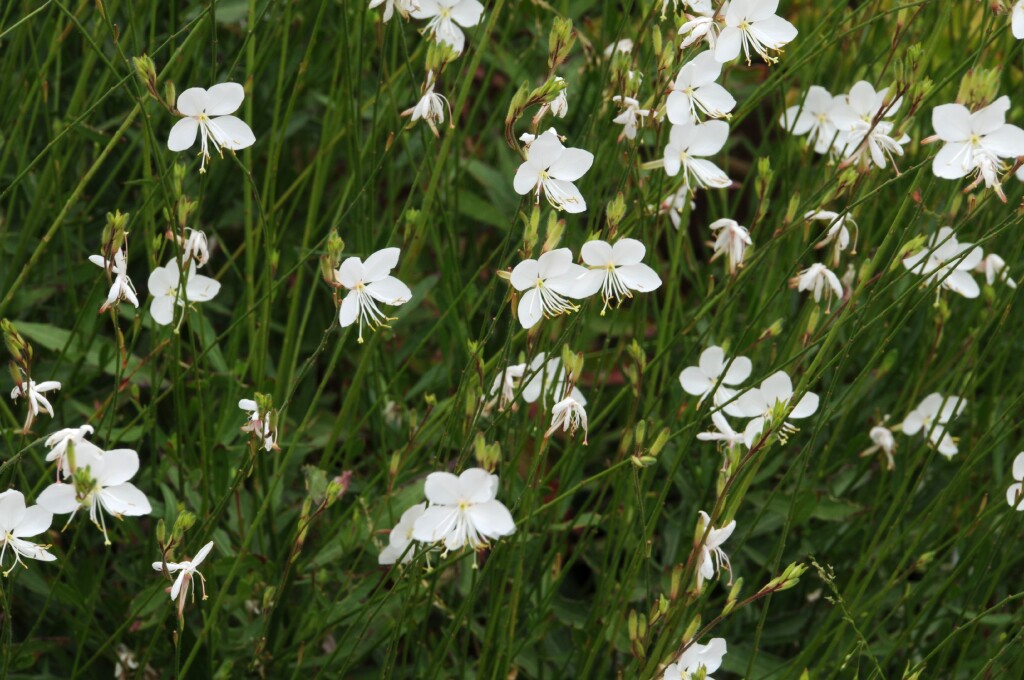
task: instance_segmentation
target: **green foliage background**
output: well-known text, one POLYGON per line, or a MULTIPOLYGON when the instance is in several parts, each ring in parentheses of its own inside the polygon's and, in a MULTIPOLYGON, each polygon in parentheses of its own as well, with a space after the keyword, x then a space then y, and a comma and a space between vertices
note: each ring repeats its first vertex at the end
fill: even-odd
POLYGON ((699 615, 703 633, 728 639, 724 678, 1016 677, 1022 667, 1021 517, 1002 500, 1021 438, 1023 321, 1014 291, 999 284, 972 302, 922 285, 898 263, 910 240, 945 225, 1008 260, 1011 275, 1022 276, 1021 185, 1007 180, 1008 203, 931 174, 930 108, 953 100, 968 69, 1000 67, 998 91, 1015 99, 1009 122, 1021 124, 1021 48, 987 2, 783 0, 781 11, 801 32, 776 65, 728 65, 722 81, 739 102, 722 165, 738 186, 700 194, 677 232, 655 207, 672 187, 662 171, 638 168, 661 155, 669 126, 647 126, 642 144, 616 143, 608 43, 633 38, 632 67, 646 74, 641 97, 661 96, 683 57, 660 70, 655 45, 679 39, 657 4, 642 0, 491 0, 480 26, 467 30, 467 51, 438 79, 456 120, 437 137, 399 116, 418 99, 427 47, 411 22, 381 23, 363 0, 244 1, 8 0, 0 11, 0 310, 36 348, 35 377, 62 381, 55 416, 21 436, 22 405, 1 401, 3 482, 33 499, 53 477, 42 456, 45 433, 90 422, 100 445, 135 447, 143 460, 135 482, 153 501, 153 516, 116 522, 110 547, 83 516, 48 537, 60 561, 16 571, 1 583, 3 674, 22 677, 110 677, 120 643, 164 677, 649 678, 673 659, 699 615), (494 274, 518 263, 531 204, 511 189, 520 157, 503 142, 506 109, 518 84, 540 85, 547 74, 547 34, 558 15, 572 19, 579 41, 559 73, 569 82, 570 113, 557 129, 597 159, 579 185, 590 209, 566 218, 562 244, 577 250, 593 234, 609 234, 603 208, 621 191, 628 209, 618 233, 643 240, 664 287, 600 316, 600 300, 527 335, 513 317, 508 284, 494 274), (695 595, 691 554, 698 511, 715 508, 722 455, 694 435, 708 428, 708 408, 682 392, 676 376, 713 342, 754 359, 753 383, 782 368, 823 398, 821 409, 788 441, 761 448, 720 506, 739 526, 726 548, 745 599, 793 563, 817 561, 796 586, 720 616, 729 592, 724 579, 695 595), (472 467, 476 437, 500 445, 500 499, 511 508, 519 530, 483 555, 454 554, 390 571, 377 566, 376 555, 403 509, 422 499, 422 477, 434 470, 472 467), (194 223, 218 243, 207 272, 224 284, 219 297, 193 311, 178 335, 123 303, 117 315, 98 315, 107 280, 86 258, 99 250, 105 212, 130 212, 130 270, 144 304, 147 273, 173 256, 167 214, 179 197, 172 180, 175 162, 188 165, 183 192, 200 203, 194 223), (895 121, 914 138, 896 172, 844 173, 780 129, 777 116, 813 83, 844 93, 858 80, 914 88, 895 121), (197 157, 168 152, 165 139, 176 118, 148 94, 130 59, 147 53, 157 65, 160 92, 235 80, 247 88, 241 116, 255 130, 257 145, 199 171, 197 157), (589 399, 590 439, 542 438, 550 415, 534 407, 484 414, 480 396, 504 365, 566 347, 585 356, 581 387, 589 399), (318 261, 331 228, 344 238, 346 257, 401 246, 399 277, 415 291, 392 326, 357 344, 354 329, 339 330, 331 291, 319 278, 318 261), (820 227, 798 217, 817 208, 852 209, 860 227, 852 295, 829 314, 785 283, 816 259, 820 227), (953 426, 962 453, 948 462, 917 438, 899 436, 895 471, 860 453, 885 413, 897 422, 931 391, 963 395, 970 405, 953 426), (171 526, 184 509, 198 516, 170 557, 181 560, 210 539, 217 545, 204 568, 210 600, 188 605, 180 628, 158 572, 157 520, 171 526), (256 391, 271 394, 282 413, 280 453, 253 452, 236 402, 256 391), (710 259, 708 223, 722 216, 751 227, 756 248, 735 279, 710 259), (344 496, 318 509, 324 479, 352 471, 344 496), (664 427, 671 435, 651 466, 634 465, 664 427))

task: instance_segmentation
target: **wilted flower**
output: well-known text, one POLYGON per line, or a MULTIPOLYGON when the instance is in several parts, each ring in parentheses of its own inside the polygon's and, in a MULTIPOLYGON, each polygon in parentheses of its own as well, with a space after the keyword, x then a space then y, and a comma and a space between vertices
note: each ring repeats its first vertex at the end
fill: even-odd
POLYGON ((871 428, 869 432, 869 436, 874 445, 860 453, 861 457, 869 456, 880 450, 883 452, 886 458, 888 470, 893 470, 895 466, 893 455, 895 451, 896 447, 895 439, 891 430, 883 425, 879 425, 871 428))
POLYGON ((403 564, 411 561, 415 551, 408 549, 413 540, 413 528, 415 523, 424 513, 426 509, 426 503, 418 503, 407 509, 402 515, 399 521, 389 533, 388 545, 383 548, 378 557, 378 564, 383 565, 394 565, 400 558, 403 564))
POLYGON ((514 189, 520 196, 535 192, 538 203, 542 192, 553 207, 571 213, 580 213, 586 210, 586 201, 573 182, 581 178, 592 166, 594 159, 593 154, 583 149, 564 147, 554 129, 549 129, 531 142, 525 151, 526 159, 519 167, 514 178, 514 189))
POLYGON ((495 378, 490 389, 489 393, 492 398, 492 405, 495 398, 498 402, 499 410, 503 410, 506 405, 513 401, 515 392, 520 380, 524 375, 526 368, 526 363, 507 366, 501 373, 499 373, 495 378))
POLYGON ((991 286, 997 279, 1002 281, 1010 288, 1014 289, 1018 286, 1013 279, 1009 277, 1005 261, 1000 256, 990 252, 982 261, 977 264, 976 271, 984 273, 987 284, 991 286))
MULTIPOLYGON (((857 224, 848 213, 838 213, 831 211, 822 210, 806 212, 804 219, 829 222, 826 234, 815 246, 816 250, 833 244, 833 266, 838 266, 841 252, 846 250, 852 241, 847 223, 857 230, 857 224)), ((857 244, 854 239, 854 250, 857 244)))
POLYGON ((15 401, 22 396, 28 401, 28 409, 23 431, 27 433, 40 411, 45 411, 52 419, 54 415, 53 408, 49 400, 43 395, 47 392, 61 389, 61 383, 57 381, 45 381, 38 383, 31 379, 26 379, 15 385, 11 392, 11 399, 15 401))
POLYGON ((192 559, 178 563, 161 561, 152 563, 153 570, 165 572, 170 574, 179 573, 169 591, 170 599, 178 602, 178 617, 182 617, 184 605, 191 585, 192 599, 194 603, 194 582, 195 576, 199 577, 202 586, 203 600, 207 599, 205 588, 205 579, 197 567, 204 561, 214 546, 214 542, 210 541, 200 549, 192 559))
POLYGON ((907 415, 902 424, 902 430, 905 435, 912 436, 920 432, 928 438, 941 454, 950 458, 958 452, 956 441, 946 430, 946 425, 960 414, 967 405, 967 401, 957 396, 944 397, 938 393, 932 393, 925 397, 919 405, 907 415))
POLYGON ((168 325, 173 322, 175 305, 183 307, 188 303, 204 302, 213 299, 218 293, 221 287, 219 282, 209 277, 196 274, 197 262, 190 258, 184 285, 182 281, 177 258, 172 258, 165 266, 156 268, 151 272, 148 282, 149 291, 153 299, 149 310, 155 322, 161 325, 168 325))
MULTIPOLYGON (((563 118, 567 115, 569 107, 568 105, 566 88, 563 88, 549 105, 550 110, 552 114, 559 118, 563 118)), ((556 75, 555 80, 559 83, 564 83, 564 79, 556 75)))
POLYGON ((451 119, 451 109, 448 100, 443 96, 434 92, 435 78, 432 70, 427 73, 427 79, 422 97, 415 106, 403 112, 401 116, 410 116, 413 123, 421 119, 425 121, 435 136, 440 136, 436 126, 445 122, 445 111, 447 107, 449 119, 451 119))
POLYGON ((44 444, 51 449, 44 458, 48 462, 55 462, 59 473, 66 478, 71 476, 71 469, 67 454, 69 447, 76 453, 81 450, 85 450, 94 455, 102 455, 102 450, 84 438, 94 433, 94 428, 87 424, 76 428, 67 428, 56 431, 47 437, 44 444))
POLYGON ((201 268, 209 261, 209 245, 207 237, 203 231, 189 228, 185 228, 186 236, 183 240, 182 236, 175 235, 174 239, 182 249, 182 261, 185 262, 191 260, 195 261, 197 268, 201 268))
POLYGON ((255 400, 249 399, 241 399, 238 403, 239 408, 248 413, 248 422, 242 427, 243 431, 254 433, 256 439, 261 442, 266 452, 279 448, 276 443, 277 437, 277 426, 272 422, 276 420, 276 415, 272 413, 260 413, 259 406, 255 400))
POLYGON ((459 549, 467 545, 475 551, 489 546, 488 540, 510 535, 515 532, 514 521, 507 508, 496 498, 499 478, 480 468, 470 468, 457 477, 449 472, 435 472, 428 475, 424 487, 424 492, 430 505, 414 523, 413 538, 418 541, 432 544, 443 540, 446 551, 459 549))
POLYGON ((244 89, 239 83, 228 82, 215 85, 208 90, 201 88, 188 88, 177 97, 176 108, 184 117, 173 126, 168 139, 168 149, 178 152, 189 149, 195 142, 197 133, 201 133, 201 173, 205 172, 205 165, 209 158, 209 142, 222 156, 222 149, 241 150, 255 144, 255 137, 250 127, 232 114, 240 107, 244 98, 244 89))
POLYGON ((380 311, 377 302, 398 307, 411 299, 412 293, 408 286, 389 273, 398 263, 400 248, 390 247, 373 253, 363 262, 358 256, 345 259, 335 273, 335 280, 349 291, 339 309, 340 327, 347 327, 359 321, 358 343, 363 343, 363 326, 367 325, 372 329, 381 326, 387 327, 387 322, 393 320, 380 311))
POLYGON ((101 314, 121 300, 126 300, 138 309, 139 305, 136 290, 127 273, 127 264, 123 250, 118 250, 114 255, 113 261, 107 261, 100 255, 89 255, 89 261, 110 273, 112 281, 106 300, 99 310, 101 314))
POLYGON ((711 262, 725 255, 728 270, 731 276, 744 263, 746 249, 752 245, 752 240, 747 229, 731 219, 724 218, 712 222, 709 226, 712 232, 718 231, 713 245, 714 251, 711 262))
POLYGON ((716 529, 710 525, 711 520, 707 513, 700 511, 699 513, 701 520, 698 530, 702 536, 707 530, 707 539, 700 548, 701 552, 697 575, 697 592, 701 591, 704 581, 713 578, 716 573, 720 573, 723 566, 730 572, 730 583, 731 581, 731 565, 728 557, 721 547, 732 534, 736 527, 736 521, 732 520, 723 527, 716 529))
POLYGON ((797 288, 798 292, 812 291, 815 302, 820 302, 823 292, 828 303, 826 311, 830 310, 830 299, 833 294, 838 298, 843 297, 843 289, 838 277, 822 263, 814 263, 808 268, 800 272, 797 276, 790 279, 790 286, 797 288))
POLYGON ((571 251, 566 247, 543 253, 538 259, 525 259, 512 270, 510 280, 515 289, 524 293, 518 302, 518 318, 525 329, 531 328, 544 317, 551 317, 578 310, 577 306, 569 302, 566 298, 583 299, 592 293, 583 279, 588 270, 574 263, 571 251))
POLYGON ((580 427, 584 432, 584 439, 583 444, 587 446, 588 424, 587 414, 584 405, 571 396, 569 396, 555 404, 552 408, 552 420, 550 428, 545 432, 545 437, 549 437, 559 429, 567 431, 573 436, 580 427))
MULTIPOLYGON (((568 373, 562 365, 562 360, 558 357, 548 358, 543 352, 537 354, 530 363, 525 374, 528 379, 522 391, 522 398, 527 403, 533 403, 539 400, 542 406, 546 406, 550 399, 560 400, 565 396, 568 379, 568 373)), ((585 406, 587 401, 581 391, 573 383, 568 395, 581 405, 585 406)))
POLYGON ((8 548, 13 552, 14 561, 10 568, 3 571, 3 576, 7 577, 17 564, 24 566, 21 557, 43 561, 53 561, 57 558, 45 549, 51 546, 34 543, 27 538, 47 532, 52 522, 52 512, 39 505, 26 507, 24 496, 21 492, 11 489, 0 493, 0 562, 1 567, 8 548))

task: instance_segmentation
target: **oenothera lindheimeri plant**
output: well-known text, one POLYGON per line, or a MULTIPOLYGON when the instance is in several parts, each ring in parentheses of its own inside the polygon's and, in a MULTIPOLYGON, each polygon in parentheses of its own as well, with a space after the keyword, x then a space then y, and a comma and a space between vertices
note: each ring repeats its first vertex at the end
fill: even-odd
POLYGON ((1019 311, 1024 156, 1020 3, 782 0, 630 0, 619 2, 428 0, 173 3, 109 0, 85 11, 76 4, 11 0, 0 9, 0 233, 0 330, 7 369, 0 415, 0 653, 4 674, 55 677, 634 678, 1015 677, 1021 664, 1021 517, 1024 318, 1019 311))

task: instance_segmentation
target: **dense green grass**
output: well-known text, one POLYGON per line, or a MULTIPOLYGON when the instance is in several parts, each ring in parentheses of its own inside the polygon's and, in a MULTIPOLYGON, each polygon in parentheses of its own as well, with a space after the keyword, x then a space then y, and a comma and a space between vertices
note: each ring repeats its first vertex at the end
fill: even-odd
MULTIPOLYGON (((48 538, 57 562, 31 562, 1 581, 3 675, 109 678, 121 644, 162 677, 656 678, 695 634, 729 641, 721 678, 997 678, 1022 674, 1021 519, 1004 501, 1024 413, 1024 324, 1015 290, 998 283, 972 301, 927 284, 899 264, 913 240, 952 224, 959 238, 1000 254, 1019 278, 1024 257, 1017 179, 1004 182, 1008 200, 932 175, 931 108, 954 101, 969 69, 1000 68, 993 89, 1013 100, 1008 122, 1024 124, 1020 46, 989 2, 783 0, 780 10, 801 32, 776 65, 731 63, 720 80, 737 99, 728 146, 714 158, 737 183, 732 189, 701 191, 678 232, 655 207, 676 185, 660 170, 640 166, 661 157, 670 126, 647 124, 636 143, 617 142, 616 76, 625 65, 645 75, 639 99, 656 107, 685 56, 671 46, 679 20, 660 20, 661 0, 490 0, 462 55, 437 79, 455 117, 437 136, 399 116, 418 100, 429 54, 417 22, 381 21, 364 0, 145 2, 134 0, 7 0, 0 12, 0 309, 34 348, 33 377, 63 382, 54 410, 23 435, 24 402, 0 401, 4 483, 33 501, 56 473, 43 459, 47 433, 89 422, 101 447, 135 447, 143 464, 133 481, 151 499, 153 515, 109 521, 111 546, 83 514, 56 517, 48 538), (627 209, 616 233, 641 239, 664 285, 602 315, 600 299, 526 333, 516 320, 508 283, 496 274, 523 260, 533 207, 511 187, 521 157, 505 143, 506 112, 520 83, 541 86, 548 75, 548 35, 557 16, 571 19, 578 39, 558 72, 568 83, 569 114, 551 125, 597 158, 579 184, 590 209, 564 218, 559 244, 576 252, 591 235, 609 238, 608 204, 621 194, 627 209), (708 429, 710 406, 681 391, 677 375, 713 343, 754 360, 750 385, 781 369, 822 398, 820 409, 786 443, 768 437, 723 476, 721 452, 694 436, 708 429), (518 530, 485 552, 424 556, 401 568, 378 567, 377 555, 404 509, 422 500, 426 474, 474 466, 494 467, 518 530), (912 137, 898 169, 844 170, 781 129, 777 118, 814 83, 841 94, 860 79, 908 92, 894 122, 912 137), (204 175, 193 152, 171 153, 165 140, 177 117, 149 93, 131 61, 144 54, 156 63, 158 95, 235 80, 247 89, 239 117, 251 124, 258 142, 246 151, 213 158, 204 175), (358 343, 355 328, 338 329, 336 300, 318 271, 332 229, 345 241, 344 257, 400 246, 399 276, 415 293, 393 323, 358 343), (578 384, 588 398, 589 446, 560 434, 544 439, 551 415, 538 405, 488 411, 483 396, 505 365, 567 350, 584 358, 578 384), (178 333, 151 320, 146 278, 178 251, 165 235, 182 195, 198 203, 189 223, 217 243, 205 272, 224 286, 217 297, 191 311, 178 333), (786 280, 827 255, 813 248, 823 227, 800 218, 815 209, 851 210, 860 228, 856 254, 842 257, 857 273, 851 292, 831 310, 788 288, 786 280), (886 413, 895 425, 931 391, 964 396, 968 407, 950 427, 961 453, 948 461, 918 437, 898 435, 893 471, 881 455, 859 456, 886 413), (143 306, 97 314, 109 282, 87 257, 100 251, 106 212, 128 212, 129 268, 143 306), (209 600, 188 602, 181 623, 152 564, 184 512, 196 517, 166 557, 179 562, 212 539, 216 546, 203 566, 209 600), (726 545, 737 587, 731 596, 726 573, 696 593, 694 548, 701 509, 738 526, 726 545), (750 227, 755 246, 735 278, 711 257, 709 223, 724 216, 750 227), (237 400, 269 394, 280 413, 280 452, 265 452, 251 444, 237 400), (809 568, 788 590, 767 585, 794 562, 809 568), (625 37, 636 43, 625 63, 603 57, 604 47, 625 37), (346 491, 324 485, 350 471, 346 491)), ((542 202, 533 257, 558 225, 542 202)), ((529 131, 533 105, 511 129, 529 131)))

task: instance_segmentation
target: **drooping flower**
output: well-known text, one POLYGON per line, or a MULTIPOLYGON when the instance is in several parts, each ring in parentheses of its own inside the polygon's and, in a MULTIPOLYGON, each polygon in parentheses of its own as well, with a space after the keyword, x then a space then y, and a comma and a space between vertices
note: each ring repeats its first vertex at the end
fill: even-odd
POLYGON ((174 239, 182 249, 182 262, 195 260, 197 268, 202 268, 209 260, 209 245, 207 237, 203 231, 190 228, 185 228, 186 235, 184 239, 179 235, 175 235, 174 239))
MULTIPOLYGON (((833 211, 821 210, 807 212, 804 217, 806 220, 819 221, 824 221, 828 223, 826 235, 815 245, 816 250, 833 244, 833 266, 838 266, 841 252, 846 250, 851 245, 851 238, 850 231, 847 226, 848 224, 856 230, 858 226, 848 212, 838 213, 833 211)), ((854 251, 856 248, 856 242, 854 238, 854 251)))
POLYGON ((586 201, 573 182, 581 178, 593 165, 594 155, 584 149, 564 147, 555 130, 550 129, 533 140, 525 150, 526 158, 517 171, 513 182, 515 191, 522 196, 535 192, 538 203, 542 192, 553 207, 571 213, 580 213, 586 211, 586 201))
POLYGON ((627 54, 631 53, 634 46, 633 40, 626 38, 606 46, 603 52, 604 57, 609 57, 618 52, 627 54))
POLYGON ((713 244, 714 252, 711 261, 723 256, 726 258, 727 266, 730 275, 734 274, 744 261, 747 248, 752 246, 752 240, 747 229, 731 219, 725 218, 712 222, 709 226, 712 232, 718 232, 713 244))
POLYGON ((697 16, 687 15, 689 20, 682 24, 678 30, 679 35, 686 36, 680 45, 680 49, 684 49, 701 40, 706 40, 711 51, 715 49, 720 28, 715 19, 716 10, 711 4, 710 0, 693 0, 688 3, 689 9, 697 16))
POLYGON ((943 227, 930 237, 923 249, 903 259, 904 266, 911 272, 925 277, 925 285, 938 281, 942 287, 957 293, 967 298, 976 298, 980 293, 980 288, 969 272, 977 267, 982 261, 984 254, 982 249, 970 243, 962 243, 957 240, 951 227, 943 227))
POLYGON ((1024 451, 1017 454, 1012 465, 1012 476, 1016 481, 1007 488, 1006 497, 1008 504, 1020 511, 1024 511, 1024 451))
POLYGON ((44 393, 61 389, 61 383, 57 381, 45 381, 38 383, 31 379, 27 379, 16 384, 11 392, 11 399, 15 401, 22 396, 28 401, 28 408, 25 422, 23 428, 23 432, 28 432, 32 424, 41 411, 45 411, 52 419, 54 415, 53 408, 49 400, 45 397, 44 393))
POLYGON ((946 179, 958 179, 974 173, 978 175, 969 189, 982 181, 1005 201, 998 175, 1007 167, 1001 159, 1015 158, 1024 155, 1024 129, 1005 123, 1006 114, 1010 106, 1010 99, 1004 95, 991 104, 972 113, 962 105, 953 103, 937 106, 932 113, 932 123, 937 137, 945 143, 933 160, 932 168, 935 176, 946 179))
POLYGON ((976 271, 983 272, 988 285, 992 286, 996 280, 1001 280, 1009 287, 1014 290, 1017 286, 1015 280, 1009 277, 1005 261, 998 255, 994 253, 988 253, 981 262, 977 264, 976 271))
POLYGON ((1015 38, 1019 40, 1024 39, 1024 0, 1018 0, 1014 4, 1011 11, 1011 31, 1015 38))
POLYGON ((844 133, 840 153, 851 162, 861 161, 870 167, 870 162, 881 168, 886 168, 887 160, 892 161, 894 155, 903 156, 902 145, 911 140, 906 134, 896 137, 892 136, 894 124, 883 119, 895 115, 901 105, 902 97, 886 104, 888 88, 884 88, 876 92, 873 86, 866 81, 859 81, 852 88, 844 103, 837 106, 831 111, 831 118, 836 127, 844 133))
POLYGON ((419 0, 370 0, 368 9, 373 9, 384 4, 384 9, 382 17, 382 21, 386 23, 391 19, 395 10, 397 10, 402 18, 408 18, 411 12, 419 8, 419 0))
POLYGON ((826 154, 834 144, 841 149, 846 144, 833 119, 833 113, 843 102, 843 96, 834 96, 825 88, 815 85, 810 87, 801 104, 788 107, 780 119, 781 126, 792 134, 799 136, 808 135, 807 144, 813 144, 815 153, 826 154))
POLYGON ((419 7, 411 10, 410 13, 415 19, 428 20, 424 33, 431 35, 440 43, 448 44, 456 53, 462 54, 465 44, 465 34, 461 29, 476 26, 479 22, 485 7, 477 0, 418 0, 419 7))
POLYGON ((146 495, 129 481, 139 469, 139 455, 132 449, 115 449, 98 455, 92 451, 83 449, 76 451, 75 467, 72 471, 73 483, 53 483, 41 492, 37 502, 54 514, 74 514, 81 508, 88 508, 90 519, 103 532, 106 545, 110 544, 105 524, 104 511, 119 519, 125 516, 140 516, 150 514, 152 510, 146 495))
POLYGON ((602 316, 613 299, 618 306, 626 298, 632 298, 632 291, 643 292, 651 292, 661 286, 662 281, 656 272, 649 266, 641 262, 646 252, 645 246, 638 239, 624 238, 611 245, 602 240, 592 240, 584 244, 581 250, 581 258, 589 266, 589 270, 584 276, 582 284, 592 295, 600 290, 604 303, 602 316))
POLYGON ((728 91, 716 82, 721 73, 722 64, 717 61, 711 51, 704 51, 682 66, 672 86, 672 90, 665 101, 666 113, 671 123, 678 125, 699 121, 700 117, 719 118, 726 118, 736 105, 736 101, 728 91))
POLYGON ((578 306, 569 302, 566 298, 583 299, 592 293, 583 278, 588 270, 574 263, 571 251, 565 247, 544 253, 537 259, 525 259, 512 270, 510 280, 515 289, 524 293, 519 301, 517 310, 518 318, 525 329, 531 328, 544 317, 552 317, 577 310, 578 306))
MULTIPOLYGON (((757 437, 761 435, 767 423, 771 421, 775 412, 789 409, 794 393, 791 379, 785 371, 777 371, 762 382, 759 388, 755 388, 742 393, 736 401, 733 411, 739 415, 752 418, 748 423, 744 432, 745 442, 748 447, 752 446, 757 437)), ((806 392, 795 405, 777 431, 780 440, 785 441, 796 429, 787 419, 801 419, 809 417, 817 411, 819 404, 819 396, 812 392, 806 392)))
POLYGON ((555 404, 552 408, 552 420, 550 428, 545 432, 545 437, 549 437, 560 429, 564 432, 568 431, 571 436, 575 436, 576 431, 581 428, 584 432, 584 439, 583 444, 587 446, 588 424, 587 415, 584 404, 569 396, 555 404))
POLYGON ((704 582, 714 577, 716 573, 720 573, 724 564, 725 569, 730 572, 730 583, 731 581, 731 565, 728 557, 721 547, 732 534, 736 527, 736 521, 732 520, 723 527, 716 529, 710 524, 711 520, 707 513, 700 511, 699 513, 701 520, 698 530, 702 536, 707 530, 707 539, 700 548, 700 561, 697 573, 697 592, 701 591, 704 582))
POLYGON ((414 555, 414 550, 408 548, 413 540, 413 530, 415 522, 423 515, 426 509, 426 503, 418 503, 407 509, 402 515, 399 521, 389 533, 388 545, 381 550, 378 557, 378 565, 392 565, 400 560, 403 564, 411 561, 414 555))
MULTIPOLYGON (((721 347, 714 345, 704 350, 700 355, 697 366, 689 366, 680 373, 679 380, 684 391, 691 395, 699 397, 698 404, 712 394, 714 405, 722 405, 734 397, 739 386, 748 379, 752 370, 752 362, 745 355, 729 359, 721 347)), ((727 407, 727 412, 732 409, 727 407)))
POLYGON ((646 117, 650 115, 650 109, 640 109, 640 102, 636 99, 626 96, 617 95, 612 98, 612 101, 617 103, 624 107, 612 122, 623 126, 623 130, 619 138, 620 142, 623 137, 632 140, 636 138, 638 129, 646 117))
POLYGON ((669 137, 669 141, 665 148, 664 165, 667 174, 672 178, 683 170, 685 186, 689 189, 691 186, 700 187, 724 188, 730 186, 732 181, 718 166, 705 158, 719 152, 727 140, 729 132, 729 124, 719 120, 711 120, 700 124, 690 123, 672 126, 669 137))
POLYGON ((496 500, 499 478, 480 468, 470 468, 457 477, 449 472, 435 472, 428 475, 423 489, 430 505, 414 523, 413 538, 418 541, 431 544, 443 541, 446 552, 468 546, 475 551, 489 546, 488 540, 510 535, 515 532, 514 520, 505 505, 496 500))
POLYGON ((830 308, 832 294, 841 299, 843 295, 843 287, 837 275, 821 263, 814 263, 808 268, 800 272, 797 276, 790 279, 790 286, 796 288, 798 292, 811 291, 816 302, 820 302, 822 295, 826 297, 828 312, 830 308))
POLYGON ((667 214, 676 231, 680 228, 682 217, 682 212, 689 206, 691 210, 695 207, 695 202, 687 186, 683 186, 664 197, 658 207, 658 215, 667 214))
POLYGON ((403 112, 401 116, 411 116, 410 122, 414 123, 421 119, 425 121, 435 136, 439 137, 437 126, 445 122, 445 110, 448 110, 449 119, 451 119, 451 109, 448 101, 444 96, 434 92, 435 80, 433 71, 428 71, 426 82, 422 96, 415 106, 403 112))
POLYGON ((583 394, 575 385, 576 377, 573 377, 572 385, 568 395, 566 395, 566 386, 569 381, 568 371, 564 368, 560 357, 547 358, 544 352, 540 352, 532 359, 525 373, 527 380, 522 392, 522 398, 527 403, 533 403, 539 401, 545 408, 549 400, 558 401, 567 396, 571 397, 582 406, 586 405, 587 401, 583 394))
POLYGON ((507 366, 501 373, 499 373, 495 378, 490 389, 489 393, 493 400, 497 400, 499 411, 503 411, 506 405, 512 402, 518 385, 526 370, 526 363, 507 366))
POLYGON ((724 638, 712 638, 705 646, 694 641, 683 653, 677 661, 666 668, 663 680, 692 680, 702 668, 705 674, 705 680, 715 680, 709 675, 721 667, 724 656, 727 652, 727 645, 724 638))
POLYGON ((209 277, 197 274, 197 265, 194 259, 189 260, 187 274, 183 283, 177 260, 173 258, 164 266, 155 268, 148 279, 148 289, 153 298, 150 308, 150 312, 155 322, 161 325, 170 325, 174 319, 174 309, 176 305, 184 308, 187 304, 209 301, 217 295, 221 287, 219 282, 209 277))
POLYGON ((893 470, 895 466, 893 455, 896 448, 896 443, 892 431, 883 425, 879 425, 871 428, 869 432, 869 436, 873 445, 861 453, 861 457, 869 456, 878 451, 882 451, 885 456, 888 470, 893 470))
POLYGON ((387 322, 394 320, 386 316, 378 307, 377 302, 398 307, 411 299, 412 293, 408 286, 389 273, 397 265, 400 254, 400 248, 390 247, 373 253, 364 262, 358 257, 350 257, 344 260, 335 272, 335 280, 349 291, 339 308, 339 324, 344 328, 358 322, 358 342, 362 344, 364 324, 374 330, 381 326, 387 327, 387 322))
MULTIPOLYGON (((565 118, 568 112, 569 108, 567 97, 567 87, 564 87, 557 95, 553 101, 548 105, 552 114, 559 118, 565 118)), ((564 83, 564 79, 556 75, 555 80, 559 83, 564 83)))
POLYGON ((93 455, 102 455, 102 449, 84 438, 94 433, 94 428, 87 424, 76 428, 67 428, 56 431, 47 437, 44 444, 51 449, 44 458, 48 462, 56 462, 58 472, 66 478, 71 477, 71 468, 68 453, 69 448, 76 453, 84 449, 93 455))
POLYGON ((0 562, 0 569, 9 547, 12 551, 14 560, 10 567, 2 572, 4 577, 8 576, 18 563, 27 568, 21 557, 47 562, 56 560, 55 556, 45 549, 51 546, 36 543, 26 539, 47 532, 52 522, 52 512, 39 505, 26 507, 24 496, 21 492, 11 489, 0 493, 0 562))
POLYGON ((966 406, 968 401, 957 396, 944 397, 939 393, 931 393, 923 399, 921 403, 907 415, 902 424, 902 432, 911 437, 920 431, 943 456, 950 457, 958 453, 957 441, 947 432, 946 427, 950 421, 960 415, 966 406))
POLYGON ((112 281, 106 300, 100 308, 100 313, 106 312, 111 306, 116 304, 121 300, 125 300, 138 309, 139 305, 136 290, 127 273, 127 264, 123 250, 118 250, 114 255, 113 261, 109 261, 100 255, 89 255, 89 261, 102 268, 110 274, 112 281))
POLYGON ((209 148, 210 142, 222 157, 222 149, 240 150, 255 144, 255 136, 247 124, 232 114, 240 107, 244 98, 244 88, 238 83, 228 82, 215 85, 208 90, 201 88, 188 88, 177 97, 176 108, 185 117, 176 123, 169 134, 168 147, 171 151, 179 152, 189 149, 195 142, 197 134, 201 134, 201 173, 205 173, 205 166, 210 157, 209 148))
POLYGON ((723 443, 728 450, 745 444, 745 439, 743 433, 738 432, 733 429, 726 419, 722 411, 716 411, 711 414, 712 421, 716 429, 712 431, 697 433, 696 438, 702 441, 714 441, 723 443))
POLYGON ((729 62, 739 56, 741 48, 748 64, 750 64, 750 51, 754 51, 770 64, 777 62, 777 57, 770 56, 769 52, 781 52, 783 47, 797 37, 798 31, 791 23, 775 14, 779 4, 778 0, 732 0, 725 12, 725 26, 718 36, 714 49, 714 56, 721 63, 729 62))
POLYGON ((182 616, 184 606, 191 586, 193 603, 195 592, 195 577, 198 576, 202 587, 202 599, 206 601, 207 597, 205 589, 205 578, 198 568, 214 547, 214 542, 210 541, 201 548, 192 559, 177 563, 160 561, 151 563, 154 570, 171 574, 177 573, 178 575, 169 590, 171 602, 177 600, 178 604, 178 617, 182 616))
POLYGON ((265 451, 277 450, 277 438, 276 413, 268 412, 261 414, 257 401, 252 399, 241 399, 238 403, 239 408, 248 413, 248 422, 240 429, 244 431, 253 433, 255 437, 262 445, 265 451))

